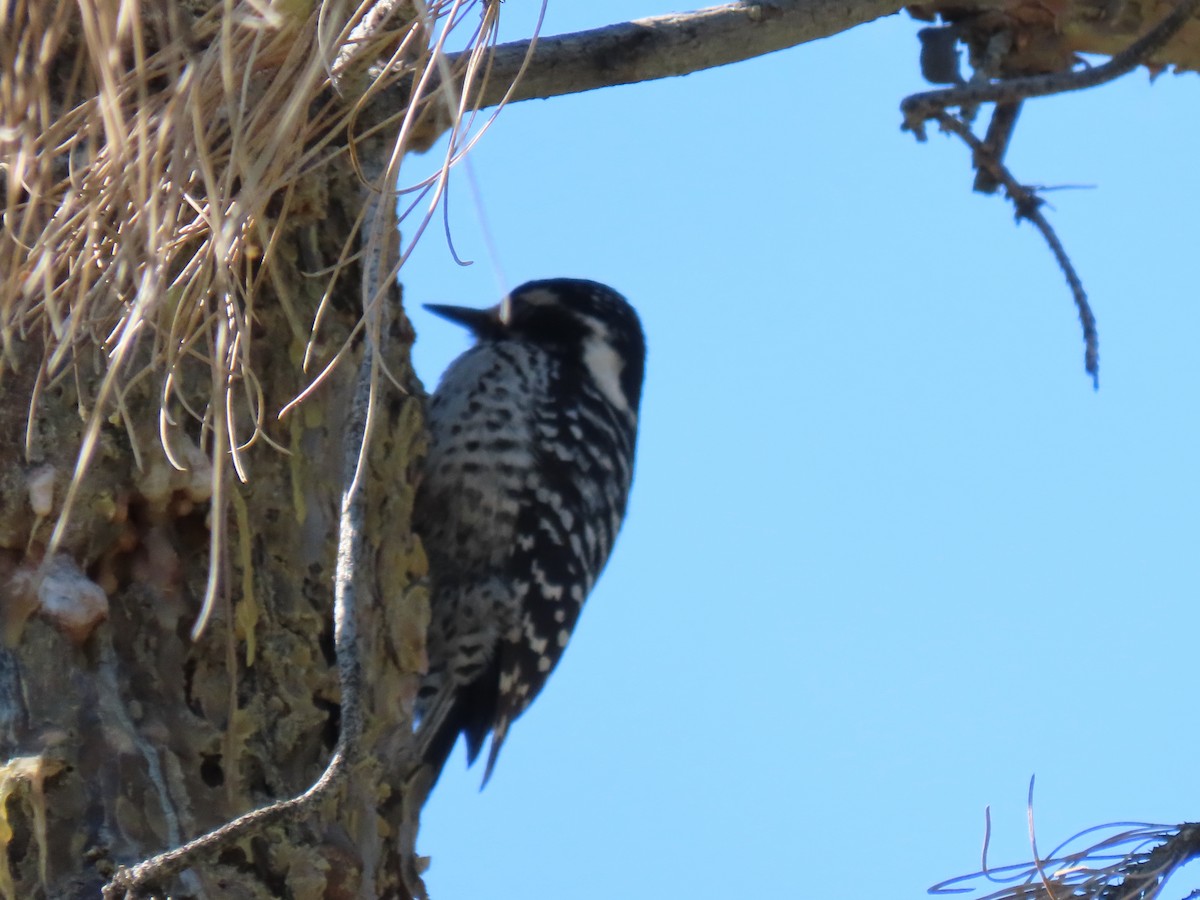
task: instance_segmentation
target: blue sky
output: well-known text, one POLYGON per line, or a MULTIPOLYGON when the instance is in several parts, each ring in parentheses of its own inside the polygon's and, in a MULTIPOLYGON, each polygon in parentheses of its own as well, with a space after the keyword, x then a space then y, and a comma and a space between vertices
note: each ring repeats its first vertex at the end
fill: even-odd
MULTIPOLYGON (((478 262, 458 267, 435 223, 400 276, 418 335, 416 367, 429 386, 468 341, 458 329, 417 309, 421 302, 491 305, 504 285, 560 274, 606 281, 628 296, 644 318, 649 354, 636 479, 627 524, 564 659, 539 699, 514 726, 486 791, 458 750, 427 808, 420 849, 434 858, 426 881, 437 900, 483 897, 586 898, 923 896, 930 884, 977 867, 986 805, 993 809, 992 863, 1026 860, 1025 794, 1032 774, 1041 848, 1106 820, 1197 820, 1193 692, 1200 508, 1195 199, 1200 194, 1195 76, 1132 77, 1091 92, 1026 104, 1008 161, 1025 183, 1095 185, 1094 189, 1050 192, 1050 216, 1087 286, 1100 327, 1100 391, 1085 376, 1079 324, 1066 286, 1040 236, 1002 201, 973 194, 967 149, 937 132, 923 145, 899 130, 901 97, 924 86, 917 68, 919 23, 898 15, 829 40, 690 77, 516 105, 505 111, 471 157, 501 269, 490 265, 464 172, 452 181, 450 219, 458 253, 478 262)), ((546 34, 672 10, 662 3, 550 4, 546 34)), ((405 180, 426 175, 437 153, 406 160, 405 180)), ((509 1, 510 38, 520 34, 529 7, 509 1)))

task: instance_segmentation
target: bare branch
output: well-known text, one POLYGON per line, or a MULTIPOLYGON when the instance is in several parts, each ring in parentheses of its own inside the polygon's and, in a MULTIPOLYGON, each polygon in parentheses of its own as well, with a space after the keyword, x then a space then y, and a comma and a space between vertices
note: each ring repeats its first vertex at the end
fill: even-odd
MULTIPOLYGON (((670 14, 539 40, 530 66, 511 100, 551 97, 604 87, 677 76, 742 61, 821 38, 900 10, 904 4, 893 0, 778 0, 766 3, 736 3, 685 13, 670 14)), ((509 72, 515 73, 527 51, 527 41, 498 46, 493 63, 492 85, 480 100, 484 107, 497 102, 507 86, 509 72)))
MULTIPOLYGON (((901 10, 906 4, 901 0, 776 0, 760 3, 731 3, 690 12, 639 19, 595 29, 538 39, 533 45, 527 40, 496 46, 487 77, 469 103, 483 109, 500 103, 512 87, 508 102, 559 96, 607 87, 679 76, 742 61, 823 38, 901 10), (530 62, 514 89, 512 85, 528 55, 530 62)), ((368 117, 379 122, 407 105, 412 87, 409 82, 373 96, 368 117)), ((448 120, 428 124, 423 139, 431 144, 450 124, 448 120)))
MULTIPOLYGON (((984 144, 990 156, 1002 163, 1013 133, 1021 108, 1021 101, 996 103, 984 140, 984 144)), ((973 185, 973 190, 980 193, 990 194, 995 192, 999 185, 992 174, 984 168, 977 166, 976 176, 973 185)))
POLYGON ((1003 185, 1016 210, 1017 219, 1028 219, 1037 227, 1050 248, 1068 283, 1079 314, 1085 343, 1085 370, 1092 378, 1094 387, 1098 387, 1098 335, 1095 317, 1090 307, 1082 282, 1056 233, 1040 210, 1042 202, 1033 190, 1019 183, 985 143, 979 140, 965 123, 941 110, 932 116, 943 128, 959 136, 973 150, 975 163, 980 172, 986 172, 997 183, 1003 185))

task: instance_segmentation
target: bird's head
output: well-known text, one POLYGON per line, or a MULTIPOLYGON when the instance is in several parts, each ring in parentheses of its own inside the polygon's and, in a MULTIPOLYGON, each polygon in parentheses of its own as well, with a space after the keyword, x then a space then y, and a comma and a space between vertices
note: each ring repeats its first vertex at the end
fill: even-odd
POLYGON ((532 343, 569 360, 578 361, 613 405, 636 415, 640 401, 645 359, 645 340, 637 314, 623 296, 605 285, 590 280, 559 278, 527 282, 514 290, 497 305, 486 309, 440 305, 426 305, 431 312, 469 328, 480 341, 515 341, 532 343))

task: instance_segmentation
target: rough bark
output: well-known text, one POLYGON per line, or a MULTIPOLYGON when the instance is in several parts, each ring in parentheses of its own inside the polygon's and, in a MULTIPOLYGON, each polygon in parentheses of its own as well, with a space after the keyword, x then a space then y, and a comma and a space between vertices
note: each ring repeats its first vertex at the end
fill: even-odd
MULTIPOLYGON (((119 425, 105 426, 100 454, 87 472, 53 578, 37 583, 35 569, 53 517, 34 515, 32 493, 53 477, 56 511, 83 434, 79 409, 89 407, 101 368, 82 371, 80 381, 63 377, 40 393, 29 450, 24 446, 26 405, 6 404, 0 442, 4 647, 0 654, 0 838, 0 897, 95 898, 112 869, 181 843, 246 811, 305 789, 319 776, 338 732, 339 695, 333 662, 330 613, 344 418, 357 370, 354 353, 295 413, 266 427, 278 450, 261 440, 245 453, 252 479, 244 486, 229 478, 229 566, 214 615, 199 641, 189 638, 205 589, 208 562, 207 493, 202 472, 172 470, 158 445, 155 398, 148 384, 124 395, 136 435, 119 425), (108 606, 107 620, 76 621, 72 612, 96 595, 108 606), (56 604, 47 603, 47 583, 61 594, 56 604)), ((387 761, 394 761, 408 727, 424 630, 423 557, 408 528, 414 470, 423 442, 418 391, 407 358, 412 336, 400 315, 387 366, 409 392, 387 383, 370 459, 370 490, 367 516, 372 592, 360 614, 369 724, 355 785, 309 824, 257 835, 183 877, 172 896, 271 897, 398 896, 399 847, 390 835, 387 761)), ((272 283, 289 302, 264 294, 255 313, 255 370, 268 407, 278 410, 308 383, 297 362, 308 335, 295 325, 313 321, 323 284, 306 274, 333 265, 358 209, 361 186, 347 164, 325 169, 306 184, 308 214, 290 217, 272 283)), ((350 271, 333 299, 315 368, 331 357, 360 315, 359 286, 350 271)), ((29 341, 16 346, 3 371, 6 398, 29 398, 39 369, 40 347, 29 341)), ((181 430, 176 439, 203 471, 198 435, 181 430)))

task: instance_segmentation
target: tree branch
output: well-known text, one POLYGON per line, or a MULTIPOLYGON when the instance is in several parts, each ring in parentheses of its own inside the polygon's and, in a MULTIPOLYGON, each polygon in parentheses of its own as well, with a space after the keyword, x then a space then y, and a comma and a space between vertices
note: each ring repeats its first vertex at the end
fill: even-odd
MULTIPOLYGON (((611 86, 678 76, 745 60, 822 38, 900 10, 905 3, 889 0, 778 0, 766 3, 736 3, 685 13, 669 14, 538 40, 530 65, 510 100, 551 97, 611 86)), ((499 101, 526 55, 528 41, 499 45, 494 58, 491 84, 479 101, 485 107, 499 101)))
POLYGON ((1033 190, 1019 183, 997 157, 993 149, 975 137, 965 122, 941 110, 932 116, 943 128, 957 135, 972 149, 975 164, 980 172, 987 172, 996 183, 1005 187, 1009 198, 1014 204, 1018 220, 1027 219, 1035 225, 1049 246, 1067 281, 1076 305, 1082 328, 1085 345, 1085 371, 1091 376, 1094 387, 1098 389, 1098 337, 1096 320, 1089 303, 1081 280, 1055 231, 1041 211, 1041 201, 1033 190))
MULTIPOLYGON (((559 96, 602 88, 684 75, 745 60, 829 36, 898 11, 906 5, 902 0, 775 0, 759 3, 737 2, 694 11, 639 19, 590 30, 538 39, 534 42, 518 41, 496 46, 490 62, 490 72, 470 101, 481 109, 499 104, 512 87, 508 102, 559 96), (518 84, 512 86, 528 54, 530 60, 518 84)), ((371 101, 367 118, 378 122, 406 107, 413 86, 410 81, 376 94, 371 101)), ((436 122, 427 123, 416 143, 418 150, 429 145, 452 124, 441 110, 436 122)), ((451 64, 458 62, 458 55, 448 56, 451 64)))

